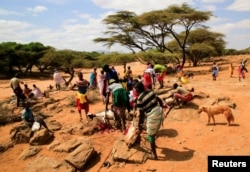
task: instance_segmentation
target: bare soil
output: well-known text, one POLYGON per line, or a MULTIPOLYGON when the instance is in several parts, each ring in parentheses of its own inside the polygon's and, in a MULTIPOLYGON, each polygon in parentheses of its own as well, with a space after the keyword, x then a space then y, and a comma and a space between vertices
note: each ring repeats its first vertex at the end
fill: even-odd
MULTIPOLYGON (((208 155, 250 155, 250 131, 249 118, 250 104, 249 100, 250 96, 250 76, 246 72, 246 78, 239 83, 237 69, 240 60, 249 58, 250 56, 231 56, 233 57, 216 58, 221 69, 217 80, 213 82, 210 70, 212 62, 203 63, 198 67, 185 67, 184 71, 194 73, 194 78, 190 80, 190 85, 194 87, 196 92, 203 92, 209 95, 210 99, 215 99, 219 97, 230 97, 230 101, 234 102, 237 105, 233 112, 235 120, 232 126, 226 126, 226 119, 221 115, 215 116, 216 121, 216 125, 207 125, 207 116, 205 113, 190 115, 186 115, 189 106, 176 110, 178 117, 174 116, 170 113, 159 132, 159 136, 156 141, 159 160, 148 160, 143 164, 138 164, 116 163, 108 168, 102 166, 109 154, 116 139, 122 135, 120 131, 97 133, 91 136, 67 135, 63 135, 55 131, 55 138, 69 139, 75 137, 89 137, 93 139, 95 151, 101 152, 101 157, 99 161, 89 166, 87 171, 114 172, 120 172, 124 171, 139 172, 153 171, 162 172, 181 172, 186 171, 203 172, 207 171, 207 161, 208 155), (232 62, 235 68, 233 77, 230 77, 228 66, 232 62)), ((0 154, 0 171, 20 172, 24 170, 27 164, 37 157, 33 157, 26 160, 19 160, 18 158, 22 151, 28 147, 28 144, 18 144, 0 154)), ((63 125, 70 125, 72 126, 80 124, 78 113, 75 107, 68 107, 57 113, 51 112, 49 108, 44 110, 47 114, 52 115, 51 119, 55 119, 63 125)), ((61 100, 57 106, 68 103, 67 97, 74 95, 75 91, 55 91, 49 95, 61 100)), ((50 79, 39 78, 35 79, 23 79, 30 86, 34 83, 43 90, 54 82, 50 79)), ((0 100, 8 99, 12 92, 9 86, 9 80, 0 80, 0 87, 1 91, 0 100)), ((9 133, 11 128, 17 124, 15 123, 2 126, 0 126, 0 132, 1 134, 0 143, 4 143, 9 141, 10 137, 9 133)), ((146 65, 137 62, 129 64, 135 76, 142 73, 146 65)), ((47 156, 62 159, 61 155, 48 150, 45 145, 43 150, 36 156, 47 156)), ((94 113, 105 109, 103 103, 100 101, 90 105, 90 111, 94 113)), ((165 87, 169 89, 176 80, 176 76, 165 76, 165 87)), ((91 70, 83 70, 87 79, 91 70)), ((122 66, 115 66, 119 73, 123 71, 122 66)))

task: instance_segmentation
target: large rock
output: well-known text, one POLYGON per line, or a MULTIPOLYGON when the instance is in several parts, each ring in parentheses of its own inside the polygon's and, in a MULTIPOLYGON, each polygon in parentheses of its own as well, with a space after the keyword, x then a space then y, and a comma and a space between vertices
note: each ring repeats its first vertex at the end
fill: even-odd
POLYGON ((39 153, 42 149, 41 147, 35 146, 31 146, 29 147, 22 152, 19 157, 19 159, 24 160, 30 157, 32 157, 39 153))
POLYGON ((35 132, 33 137, 29 139, 31 140, 29 142, 30 144, 31 145, 42 145, 50 143, 54 138, 54 135, 51 133, 46 129, 42 129, 40 130, 39 130, 35 132))
POLYGON ((61 129, 62 128, 62 124, 55 120, 52 120, 47 123, 48 127, 51 131, 57 131, 61 129))
POLYGON ((81 140, 75 139, 70 139, 72 140, 62 141, 63 142, 57 141, 59 142, 52 144, 55 146, 50 146, 49 150, 50 149, 52 149, 57 152, 66 152, 68 153, 73 151, 74 150, 83 143, 81 140))
POLYGON ((9 148, 13 147, 13 143, 10 141, 6 142, 8 143, 0 143, 0 153, 3 152, 7 151, 9 148))
POLYGON ((11 140, 13 144, 25 143, 29 143, 30 137, 29 137, 31 130, 32 129, 28 126, 22 123, 14 127, 10 130, 11 140))
POLYGON ((85 141, 73 151, 66 157, 65 156, 65 161, 70 164, 74 167, 78 169, 83 169, 83 168, 85 165, 96 153, 92 144, 90 141, 91 140, 85 140, 85 141))
POLYGON ((33 161, 30 162, 26 167, 24 171, 27 172, 50 172, 54 171, 67 172, 75 172, 75 169, 71 166, 66 163, 59 161, 53 158, 47 157, 39 157, 33 161))
POLYGON ((120 139, 116 141, 114 145, 110 156, 112 156, 114 161, 118 162, 135 163, 140 164, 144 163, 147 159, 148 155, 148 151, 140 145, 138 144, 133 145, 131 148, 128 148, 128 147, 125 142, 121 139, 120 139))

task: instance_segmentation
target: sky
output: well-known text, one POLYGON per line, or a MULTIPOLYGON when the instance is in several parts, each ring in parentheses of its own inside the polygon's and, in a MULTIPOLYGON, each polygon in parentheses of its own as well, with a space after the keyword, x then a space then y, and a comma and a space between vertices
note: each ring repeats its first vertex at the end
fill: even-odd
POLYGON ((0 43, 5 42, 15 42, 23 44, 27 44, 31 42, 39 42, 46 46, 50 46, 59 50, 68 49, 76 51, 84 51, 88 52, 95 51, 104 51, 129 52, 129 50, 118 45, 109 48, 100 43, 94 43, 93 39, 100 37, 105 37, 106 25, 101 21, 111 14, 115 14, 116 12, 125 10, 134 12, 139 15, 145 12, 156 10, 162 10, 173 4, 180 5, 186 3, 191 7, 201 11, 212 11, 213 16, 205 25, 210 27, 211 31, 222 33, 225 35, 226 47, 239 50, 250 47, 250 0, 1 0, 0 9, 0 43))

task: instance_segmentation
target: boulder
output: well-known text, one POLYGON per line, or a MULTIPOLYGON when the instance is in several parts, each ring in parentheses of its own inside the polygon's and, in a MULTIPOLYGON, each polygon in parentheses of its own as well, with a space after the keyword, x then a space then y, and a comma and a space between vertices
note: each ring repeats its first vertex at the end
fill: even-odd
POLYGON ((48 127, 51 131, 57 131, 61 129, 62 128, 62 124, 56 121, 56 120, 52 120, 47 123, 48 127))
POLYGON ((77 139, 73 139, 65 141, 59 143, 57 146, 55 146, 53 150, 57 152, 67 152, 67 153, 71 152, 76 149, 76 148, 82 144, 82 141, 81 141, 77 139))
POLYGON ((71 165, 77 169, 83 169, 86 164, 96 153, 92 144, 90 141, 91 140, 85 140, 85 141, 73 151, 70 153, 68 155, 64 160, 71 165))
POLYGON ((70 172, 74 172, 76 171, 73 167, 66 163, 59 161, 56 159, 48 157, 39 157, 29 163, 28 163, 24 171, 27 172, 42 172, 57 171, 70 172))
POLYGON ((31 146, 29 147, 22 152, 19 157, 20 160, 24 160, 30 157, 32 157, 39 153, 42 149, 41 147, 37 146, 31 146))
POLYGON ((121 162, 141 164, 145 162, 147 160, 148 154, 149 152, 143 147, 139 144, 135 144, 130 148, 129 149, 125 142, 121 139, 120 139, 116 141, 114 145, 110 156, 112 156, 114 161, 117 162, 121 162))
POLYGON ((25 143, 29 143, 30 137, 29 137, 31 130, 32 129, 28 126, 22 123, 12 128, 10 132, 11 138, 12 143, 14 144, 25 143))
POLYGON ((37 131, 36 131, 33 136, 34 137, 30 138, 30 142, 29 140, 30 145, 42 145, 50 143, 52 140, 53 142, 54 137, 55 136, 46 129, 42 129, 37 131))

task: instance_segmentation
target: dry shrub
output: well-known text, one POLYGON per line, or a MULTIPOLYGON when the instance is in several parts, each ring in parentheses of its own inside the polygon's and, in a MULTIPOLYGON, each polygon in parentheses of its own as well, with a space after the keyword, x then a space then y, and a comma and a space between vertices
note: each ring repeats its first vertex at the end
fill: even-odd
POLYGON ((0 125, 5 125, 9 123, 17 122, 21 121, 21 115, 12 114, 12 110, 8 108, 7 109, 6 103, 0 102, 0 125))
POLYGON ((100 93, 98 89, 94 88, 90 88, 89 90, 88 88, 87 95, 88 99, 90 104, 93 104, 101 100, 100 97, 100 93))
POLYGON ((68 97, 69 104, 67 105, 74 106, 75 108, 76 104, 76 96, 74 95, 72 95, 68 97))

